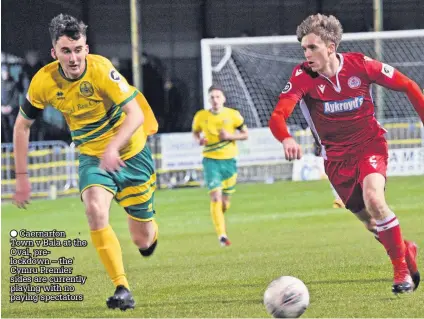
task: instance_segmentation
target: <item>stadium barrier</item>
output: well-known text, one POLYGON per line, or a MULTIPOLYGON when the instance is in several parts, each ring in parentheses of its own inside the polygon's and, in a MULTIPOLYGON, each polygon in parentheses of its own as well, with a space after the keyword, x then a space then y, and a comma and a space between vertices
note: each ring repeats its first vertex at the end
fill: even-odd
MULTIPOLYGON (((305 155, 302 160, 291 162, 285 160, 282 146, 274 138, 268 128, 249 129, 249 140, 238 142, 239 149, 238 164, 238 182, 259 182, 270 183, 276 180, 306 180, 327 178, 324 172, 322 158, 314 156, 314 141, 310 129, 303 129, 298 126, 290 126, 291 132, 301 146, 305 155)), ((161 181, 161 188, 166 188, 203 185, 201 148, 193 140, 191 133, 175 133, 160 135, 162 165, 158 176, 161 181)), ((388 176, 424 175, 424 129, 420 120, 416 119, 402 119, 381 121, 382 126, 387 130, 386 136, 389 147, 389 155, 388 176)))
MULTIPOLYGON (((285 160, 282 146, 273 137, 268 128, 249 129, 249 140, 238 142, 239 147, 238 166, 238 182, 258 182, 271 183, 277 180, 306 180, 326 178, 323 172, 322 158, 313 155, 314 148, 313 139, 310 130, 292 126, 291 132, 301 145, 305 154, 304 158, 299 161, 289 162, 285 160)), ((54 198, 61 196, 74 195, 78 194, 78 152, 74 146, 61 141, 30 142, 28 171, 32 188, 32 197, 39 198, 54 198)), ((179 187, 194 187, 201 186, 203 182, 201 147, 194 143, 191 133, 157 134, 149 138, 148 143, 152 151, 157 170, 157 184, 159 189, 179 187)), ((382 125, 386 128, 389 147, 389 157, 388 176, 420 175, 424 174, 424 127, 417 119, 396 121, 390 120, 383 121, 382 125)), ((13 144, 2 144, 2 200, 11 199, 14 191, 15 183, 13 144)))
MULTIPOLYGON (((32 196, 38 198, 44 198, 49 197, 54 198, 58 196, 75 194, 79 193, 77 188, 78 182, 77 170, 78 161, 75 160, 77 157, 75 148, 62 141, 44 141, 40 142, 32 142, 29 144, 28 157, 28 172, 32 190, 32 196)), ((2 192, 1 199, 11 199, 15 188, 15 174, 14 165, 13 144, 8 143, 6 144, 1 144, 2 155, 1 168, 1 175, 2 179, 1 186, 2 192)))

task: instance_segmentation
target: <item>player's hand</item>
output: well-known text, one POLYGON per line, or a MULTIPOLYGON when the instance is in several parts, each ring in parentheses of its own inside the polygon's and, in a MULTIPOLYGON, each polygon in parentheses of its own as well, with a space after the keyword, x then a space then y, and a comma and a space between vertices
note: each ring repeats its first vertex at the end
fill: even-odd
POLYGON ((208 141, 207 140, 206 138, 202 137, 199 139, 199 145, 202 146, 206 145, 208 141))
POLYGON ((109 172, 116 172, 120 170, 121 168, 126 166, 124 162, 120 157, 119 151, 117 149, 108 147, 106 149, 100 162, 100 168, 105 170, 109 172))
POLYGON ((231 140, 232 139, 232 135, 223 129, 221 129, 219 133, 219 137, 221 141, 231 140))
POLYGON ((16 176, 16 186, 15 193, 13 197, 13 201, 15 205, 19 208, 23 208, 26 209, 26 205, 29 204, 30 195, 31 191, 31 186, 29 180, 28 174, 19 174, 17 175, 16 176))
POLYGON ((291 137, 287 138, 285 138, 282 143, 284 148, 285 156, 286 159, 290 161, 296 159, 300 159, 302 156, 302 151, 300 145, 291 137))

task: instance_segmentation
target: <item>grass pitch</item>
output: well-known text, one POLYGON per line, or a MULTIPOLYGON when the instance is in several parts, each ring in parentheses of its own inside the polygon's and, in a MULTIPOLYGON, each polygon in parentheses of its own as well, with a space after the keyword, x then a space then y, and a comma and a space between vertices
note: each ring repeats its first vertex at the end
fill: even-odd
MULTIPOLYGON (((135 309, 124 312, 106 309, 105 300, 113 293, 114 289, 92 246, 82 203, 76 198, 59 199, 54 201, 34 201, 25 212, 7 204, 2 205, 2 255, 2 317, 37 318, 182 317, 268 317, 262 302, 263 293, 270 281, 282 275, 291 275, 302 279, 310 290, 311 302, 303 317, 396 317, 411 318, 424 317, 424 287, 420 287, 415 293, 396 297, 391 294, 392 268, 383 248, 352 214, 344 210, 331 208, 332 195, 328 181, 311 182, 279 182, 271 185, 259 184, 238 185, 230 210, 226 215, 228 233, 233 245, 222 249, 218 244, 209 215, 208 195, 205 189, 188 189, 157 191, 156 196, 157 219, 160 229, 158 249, 150 259, 142 258, 130 239, 124 211, 114 203, 111 210, 111 223, 120 240, 127 274, 137 304, 135 309), (62 256, 75 257, 73 275, 88 276, 85 285, 75 284, 74 294, 84 294, 83 302, 10 302, 10 233, 11 229, 44 230, 64 230, 69 238, 79 238, 90 242, 85 248, 67 247, 49 248, 51 260, 62 256)), ((388 202, 399 218, 405 238, 412 239, 424 248, 424 177, 390 178, 387 188, 388 202)), ((419 263, 423 272, 422 249, 419 253, 419 263)))

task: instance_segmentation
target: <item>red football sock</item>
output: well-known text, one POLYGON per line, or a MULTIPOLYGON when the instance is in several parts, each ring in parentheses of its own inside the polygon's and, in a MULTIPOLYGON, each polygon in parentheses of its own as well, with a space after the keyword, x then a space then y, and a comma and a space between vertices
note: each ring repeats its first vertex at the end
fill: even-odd
POLYGON ((404 241, 402 237, 400 226, 397 218, 394 213, 387 217, 382 220, 377 220, 377 229, 379 240, 385 248, 392 262, 396 261, 405 256, 405 246, 404 241))

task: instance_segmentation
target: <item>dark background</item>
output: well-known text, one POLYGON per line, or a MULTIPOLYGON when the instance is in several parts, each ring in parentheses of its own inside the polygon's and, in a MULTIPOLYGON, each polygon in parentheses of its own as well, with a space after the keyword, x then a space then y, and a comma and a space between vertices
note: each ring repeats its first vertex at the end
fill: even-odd
MULTIPOLYGON (((201 83, 200 40, 207 37, 237 37, 243 35, 257 36, 294 34, 297 26, 306 16, 319 12, 336 15, 340 20, 346 32, 372 31, 373 27, 373 0, 367 0, 189 0, 139 0, 140 18, 140 40, 148 62, 144 66, 144 92, 161 121, 162 131, 190 131, 191 120, 195 111, 203 107, 201 83)), ((23 58, 27 50, 38 50, 44 62, 51 62, 50 51, 51 46, 48 30, 49 21, 59 13, 71 14, 83 20, 88 26, 88 41, 91 52, 120 59, 120 69, 131 83, 130 0, 4 0, 1 3, 2 52, 9 53, 23 58)), ((424 29, 424 0, 383 0, 383 25, 385 30, 415 29, 424 29)))

